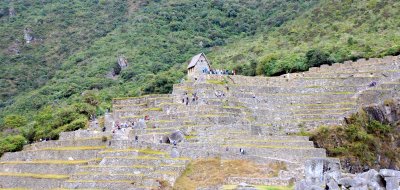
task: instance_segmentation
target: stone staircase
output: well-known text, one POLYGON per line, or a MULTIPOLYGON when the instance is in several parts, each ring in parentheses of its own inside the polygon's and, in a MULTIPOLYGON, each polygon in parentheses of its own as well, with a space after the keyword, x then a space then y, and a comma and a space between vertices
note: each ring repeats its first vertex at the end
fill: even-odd
POLYGON ((117 98, 113 100, 112 112, 105 115, 105 132, 95 129, 62 133, 58 141, 41 142, 25 146, 23 151, 4 154, 0 161, 0 188, 52 189, 56 188, 71 189, 156 189, 166 183, 173 185, 191 159, 218 157, 224 160, 247 160, 263 165, 278 163, 286 165, 287 169, 275 177, 249 178, 242 176, 233 176, 225 180, 225 184, 236 184, 242 182, 258 185, 287 185, 303 177, 303 164, 308 158, 326 157, 325 149, 315 148, 308 137, 294 135, 299 132, 311 130, 321 125, 342 125, 345 117, 355 112, 363 105, 381 102, 388 98, 399 96, 400 78, 400 57, 385 57, 381 59, 360 60, 343 64, 324 65, 303 73, 288 74, 278 77, 256 77, 208 75, 205 81, 189 82, 174 85, 173 93, 165 95, 150 95, 132 98, 117 98), (129 124, 145 116, 149 118, 145 128, 129 128, 117 130, 113 126, 116 122, 129 124), (178 131, 184 135, 184 139, 175 147, 170 144, 171 134, 178 131), (182 102, 184 93, 188 93, 190 101, 188 105, 182 102), (191 93, 196 93, 199 98, 196 102, 191 101, 191 93), (245 150, 245 154, 240 154, 240 149, 245 150), (371 86, 372 81, 377 85, 371 86))

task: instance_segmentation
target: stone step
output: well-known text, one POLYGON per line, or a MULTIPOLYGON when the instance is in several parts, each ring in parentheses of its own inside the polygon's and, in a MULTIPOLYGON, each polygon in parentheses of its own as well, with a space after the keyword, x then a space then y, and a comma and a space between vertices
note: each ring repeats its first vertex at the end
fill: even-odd
POLYGON ((60 135, 59 140, 69 141, 76 140, 84 139, 97 138, 101 138, 104 136, 110 136, 112 135, 108 132, 104 132, 87 130, 76 130, 78 131, 66 132, 61 132, 60 135))
POLYGON ((143 174, 151 172, 155 171, 153 170, 155 169, 151 166, 139 165, 133 165, 129 166, 123 165, 89 165, 87 166, 81 166, 76 169, 76 173, 92 173, 111 174, 123 174, 127 173, 136 174, 143 174))
POLYGON ((38 160, 36 161, 12 161, 0 162, 0 172, 25 173, 48 174, 62 174, 67 175, 74 172, 76 169, 78 165, 86 165, 91 161, 85 160, 77 160, 73 161, 67 160, 38 160))
POLYGON ((250 135, 236 134, 232 134, 228 136, 226 136, 223 132, 216 134, 211 132, 206 136, 202 138, 224 138, 228 141, 264 141, 269 142, 267 141, 276 142, 292 142, 290 141, 299 142, 309 142, 309 137, 305 136, 270 136, 266 135, 262 136, 258 135, 250 135))
POLYGON ((315 157, 326 157, 326 151, 325 149, 315 148, 302 148, 290 147, 268 146, 256 146, 249 144, 236 144, 228 146, 227 146, 229 150, 227 151, 238 154, 240 153, 239 149, 242 148, 244 149, 247 155, 263 156, 267 157, 283 159, 293 161, 301 162, 306 160, 307 159, 315 157))
POLYGON ((132 165, 151 166, 156 166, 160 164, 176 164, 181 165, 186 163, 187 161, 186 160, 174 159, 163 158, 147 156, 141 156, 137 157, 105 157, 100 163, 100 165, 128 165, 128 166, 132 165))
POLYGON ((127 180, 125 181, 118 181, 104 180, 106 181, 100 180, 69 180, 65 182, 62 185, 63 188, 70 188, 74 189, 81 188, 87 188, 94 189, 92 188, 112 189, 141 190, 148 190, 158 188, 149 186, 148 187, 144 186, 137 186, 134 181, 127 180))
POLYGON ((80 146, 78 147, 85 146, 104 146, 107 144, 107 140, 108 140, 112 137, 110 136, 104 136, 104 138, 102 137, 91 138, 87 139, 71 140, 57 140, 45 141, 31 144, 24 146, 24 150, 36 150, 48 148, 61 147, 69 147, 80 146))
POLYGON ((110 180, 111 181, 135 181, 137 182, 142 181, 144 174, 121 173, 116 174, 104 173, 98 173, 80 172, 82 173, 77 173, 71 176, 70 179, 71 180, 83 180, 106 181, 110 180))
POLYGON ((289 186, 293 183, 293 179, 292 181, 291 178, 280 178, 276 177, 268 178, 255 178, 235 176, 231 176, 233 177, 228 177, 224 182, 224 189, 228 190, 232 190, 237 187, 238 184, 243 183, 254 185, 273 186, 280 186, 284 187, 289 186), (236 184, 237 185, 232 185, 232 184, 236 184))
POLYGON ((109 150, 105 150, 98 153, 100 157, 108 157, 115 156, 119 157, 132 156, 139 156, 139 150, 135 149, 119 149, 117 150, 111 149, 109 150))
POLYGON ((48 148, 36 150, 28 151, 14 152, 6 153, 2 156, 0 161, 7 161, 30 160, 89 160, 97 158, 98 151, 104 150, 107 146, 95 146, 93 147, 60 147, 48 148))
POLYGON ((42 174, 22 173, 6 173, 2 172, 1 174, 0 172, 0 183, 2 188, 14 188, 19 187, 17 188, 39 189, 50 189, 59 188, 61 185, 68 177, 67 175, 46 175, 42 174))
POLYGON ((226 144, 238 144, 236 143, 252 144, 258 146, 265 146, 290 147, 299 147, 310 148, 314 148, 314 143, 311 141, 277 141, 255 140, 230 140, 226 141, 226 144))

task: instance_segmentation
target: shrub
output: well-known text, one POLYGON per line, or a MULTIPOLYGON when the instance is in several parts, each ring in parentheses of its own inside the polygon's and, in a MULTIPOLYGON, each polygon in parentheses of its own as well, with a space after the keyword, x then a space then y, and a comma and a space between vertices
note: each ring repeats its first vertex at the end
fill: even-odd
POLYGON ((3 153, 8 152, 13 152, 22 150, 24 144, 25 146, 26 142, 26 139, 21 135, 16 135, 14 136, 9 136, 0 140, 0 157, 3 153))
POLYGON ((320 50, 313 49, 308 51, 305 56, 306 58, 306 62, 309 68, 310 67, 314 67, 319 66, 325 64, 331 64, 333 61, 329 59, 329 54, 320 50))

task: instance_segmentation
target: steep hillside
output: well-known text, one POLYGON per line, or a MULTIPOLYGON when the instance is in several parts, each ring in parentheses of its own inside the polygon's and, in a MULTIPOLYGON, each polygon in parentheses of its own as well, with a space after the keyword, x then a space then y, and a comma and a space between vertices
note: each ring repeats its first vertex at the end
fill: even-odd
POLYGON ((59 69, 66 58, 87 47, 93 42, 100 38, 105 36, 126 20, 125 16, 127 12, 128 5, 127 2, 106 1, 59 1, 47 1, 21 0, 17 1, 9 0, 0 2, 0 71, 0 108, 12 103, 13 97, 21 93, 36 89, 42 86, 50 79, 54 76, 55 72, 59 69))
MULTIPOLYGON (((86 125, 87 118, 91 115, 101 115, 108 109, 112 98, 122 96, 134 96, 151 93, 166 93, 171 91, 172 85, 184 76, 185 62, 194 54, 203 51, 209 54, 214 66, 224 68, 235 68, 241 73, 246 75, 263 74, 272 75, 290 71, 305 70, 310 66, 360 57, 368 57, 399 53, 399 2, 393 0, 389 1, 366 0, 354 2, 350 1, 337 2, 333 1, 295 1, 273 0, 255 1, 220 0, 198 1, 162 1, 69 1, 68 4, 57 1, 39 3, 32 1, 7 1, 0 3, 0 30, 1 40, 0 66, 5 72, 0 72, 1 90, 0 126, 3 132, 1 137, 23 134, 15 140, 11 137, 0 143, 18 145, 26 139, 30 141, 44 137, 57 138, 59 131, 78 129, 86 125), (25 27, 27 33, 32 34, 34 41, 28 44, 24 38, 25 27), (117 64, 118 57, 126 59, 128 66, 124 68, 117 64), (15 10, 15 17, 6 13, 15 10)), ((6 147, 6 150, 18 149, 18 147, 6 147)))
POLYGON ((400 53, 400 6, 400 2, 393 0, 384 1, 374 0, 363 0, 359 1, 321 1, 319 5, 305 12, 300 16, 295 19, 288 22, 282 26, 274 28, 269 32, 256 35, 250 38, 243 38, 224 47, 215 49, 209 56, 211 60, 226 67, 235 68, 247 75, 275 75, 289 72, 306 70, 310 66, 326 63, 341 62, 345 60, 354 60, 358 58, 362 58, 381 57, 385 55, 396 55, 400 53), (252 71, 250 68, 258 68, 252 71))

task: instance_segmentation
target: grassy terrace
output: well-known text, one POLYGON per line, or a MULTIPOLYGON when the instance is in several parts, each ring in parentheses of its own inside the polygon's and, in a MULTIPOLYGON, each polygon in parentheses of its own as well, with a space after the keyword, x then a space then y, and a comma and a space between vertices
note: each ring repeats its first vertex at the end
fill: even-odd
POLYGON ((150 94, 141 96, 133 97, 125 97, 113 98, 113 100, 120 100, 135 99, 147 98, 150 99, 165 98, 170 98, 170 96, 166 94, 150 94))
POLYGON ((73 165, 86 164, 91 160, 35 160, 33 161, 12 161, 0 162, 0 164, 51 164, 68 165, 73 165))
POLYGON ((86 176, 90 175, 105 176, 109 175, 112 176, 130 176, 134 177, 137 176, 141 177, 139 176, 144 176, 144 174, 133 174, 129 173, 117 174, 101 173, 95 172, 97 173, 89 172, 80 172, 73 175, 80 176, 86 176))
POLYGON ((151 107, 153 108, 148 108, 136 110, 122 110, 124 109, 118 110, 114 110, 114 112, 125 112, 140 111, 144 112, 151 111, 162 111, 162 108, 156 107, 151 107))
MULTIPOLYGON (((256 94, 257 97, 262 96, 315 96, 332 95, 352 95, 356 93, 354 92, 347 91, 343 91, 341 92, 326 92, 322 93, 318 92, 314 93, 260 93, 256 94)), ((246 93, 249 94, 254 94, 252 93, 246 93)))
POLYGON ((0 176, 18 177, 27 177, 39 179, 67 179, 70 177, 67 175, 49 174, 43 174, 25 173, 10 173, 0 172, 0 176))
POLYGON ((368 76, 364 77, 306 77, 296 78, 298 79, 313 80, 327 79, 332 80, 348 79, 351 78, 366 78, 373 79, 373 78, 377 79, 381 77, 371 76, 366 77, 368 76))
POLYGON ((303 106, 307 107, 320 106, 329 106, 344 105, 349 105, 354 106, 358 104, 355 102, 338 102, 336 103, 331 103, 323 104, 325 103, 317 104, 286 104, 289 106, 303 106))
POLYGON ((132 183, 135 181, 125 180, 68 180, 65 182, 81 183, 132 183))
POLYGON ((179 160, 181 161, 190 160, 190 158, 179 157, 177 158, 172 158, 168 155, 166 155, 166 156, 162 158, 158 157, 148 156, 141 156, 133 157, 125 156, 117 157, 119 156, 113 157, 104 157, 107 159, 119 159, 136 160, 163 160, 167 159, 174 160, 179 160))
POLYGON ((128 152, 135 151, 139 153, 145 154, 158 155, 164 155, 168 154, 168 153, 161 151, 149 149, 133 149, 129 148, 131 149, 107 149, 103 151, 99 152, 99 154, 119 152, 128 152))
POLYGON ((317 108, 313 109, 295 109, 292 111, 297 112, 312 111, 346 111, 353 110, 353 108, 317 108))
POLYGON ((308 114, 294 114, 294 116, 314 116, 329 115, 342 115, 346 113, 347 112, 342 112, 338 113, 322 113, 308 114))
POLYGON ((312 119, 300 119, 296 121, 301 122, 311 122, 326 121, 338 121, 338 119, 330 118, 314 118, 312 119))
POLYGON ((83 150, 99 150, 106 149, 106 146, 80 146, 76 147, 55 147, 39 149, 40 150, 44 151, 48 150, 55 151, 66 151, 83 150))
POLYGON ((144 165, 137 165, 125 166, 111 165, 107 166, 99 165, 86 165, 88 166, 83 166, 80 168, 126 168, 143 169, 150 169, 154 168, 152 166, 144 165))
POLYGON ((239 148, 247 147, 254 148, 259 148, 276 149, 287 149, 292 150, 297 149, 295 150, 300 149, 302 150, 307 149, 313 150, 316 148, 304 147, 300 147, 284 146, 266 146, 262 145, 248 144, 227 144, 223 146, 227 146, 239 148))
POLYGON ((141 103, 139 104, 113 104, 113 108, 127 107, 134 106, 138 106, 136 107, 142 106, 146 106, 149 104, 145 103, 141 103))

